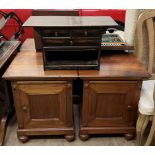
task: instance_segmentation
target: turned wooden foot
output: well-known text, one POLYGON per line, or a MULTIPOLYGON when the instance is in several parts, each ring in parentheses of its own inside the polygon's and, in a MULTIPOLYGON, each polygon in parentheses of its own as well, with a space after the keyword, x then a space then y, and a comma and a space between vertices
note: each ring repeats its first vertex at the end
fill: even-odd
POLYGON ((65 135, 65 139, 69 142, 73 141, 75 138, 74 134, 70 135, 65 135))
POLYGON ((29 138, 28 136, 18 136, 18 139, 23 143, 27 142, 29 138))
POLYGON ((82 141, 85 141, 89 139, 89 135, 87 134, 80 134, 79 137, 82 141))
POLYGON ((128 133, 126 134, 125 135, 125 139, 127 140, 131 140, 136 136, 132 133, 128 133))

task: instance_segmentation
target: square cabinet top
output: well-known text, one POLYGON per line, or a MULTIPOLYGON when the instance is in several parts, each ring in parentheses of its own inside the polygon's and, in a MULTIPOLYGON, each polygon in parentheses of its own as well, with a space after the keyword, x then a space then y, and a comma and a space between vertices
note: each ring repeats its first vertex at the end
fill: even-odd
POLYGON ((23 26, 30 27, 115 27, 119 25, 109 16, 30 16, 27 21, 23 24, 23 26))

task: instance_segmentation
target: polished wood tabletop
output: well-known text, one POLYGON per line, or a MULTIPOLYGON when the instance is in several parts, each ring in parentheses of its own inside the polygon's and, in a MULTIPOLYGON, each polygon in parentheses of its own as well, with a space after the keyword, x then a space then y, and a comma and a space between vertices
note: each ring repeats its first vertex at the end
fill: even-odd
POLYGON ((139 62, 133 54, 131 54, 120 51, 115 52, 105 51, 102 52, 100 67, 100 70, 68 70, 52 70, 44 71, 43 66, 42 52, 36 52, 36 50, 34 50, 34 40, 32 39, 27 39, 23 45, 22 44, 21 50, 15 58, 3 76, 3 78, 11 80, 44 80, 62 78, 75 78, 79 77, 82 79, 102 79, 102 80, 106 79, 110 80, 111 79, 122 79, 127 80, 142 79, 146 79, 150 77, 150 75, 146 70, 143 65, 139 62), (24 45, 24 50, 22 50, 24 45))
POLYGON ((102 51, 102 53, 100 61, 100 69, 99 71, 95 70, 79 70, 79 75, 81 79, 94 79, 111 80, 115 79, 122 80, 130 80, 147 79, 151 76, 144 67, 144 65, 138 61, 136 57, 132 54, 134 53, 127 53, 123 51, 102 51))
POLYGON ((113 17, 107 16, 30 16, 27 21, 23 24, 23 26, 30 27, 66 27, 64 26, 69 27, 87 26, 102 27, 115 27, 119 25, 111 18, 113 17))

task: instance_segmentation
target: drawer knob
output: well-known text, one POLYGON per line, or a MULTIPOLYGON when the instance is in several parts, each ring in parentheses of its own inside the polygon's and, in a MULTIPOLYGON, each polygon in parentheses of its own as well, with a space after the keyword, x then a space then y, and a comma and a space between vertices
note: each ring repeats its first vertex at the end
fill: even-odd
POLYGON ((12 87, 14 89, 16 89, 17 85, 15 84, 13 84, 12 87))
POLYGON ((84 33, 84 34, 86 37, 88 33, 87 32, 86 30, 84 33))
POLYGON ((85 83, 84 86, 84 88, 88 88, 89 84, 90 83, 85 83))
POLYGON ((55 37, 58 37, 58 32, 55 32, 55 37))
POLYGON ((129 111, 132 110, 132 106, 130 105, 128 105, 127 108, 129 111))
POLYGON ((73 41, 70 41, 70 45, 72 46, 73 45, 73 41))
POLYGON ((27 112, 27 107, 25 106, 23 106, 23 111, 26 112, 27 112))

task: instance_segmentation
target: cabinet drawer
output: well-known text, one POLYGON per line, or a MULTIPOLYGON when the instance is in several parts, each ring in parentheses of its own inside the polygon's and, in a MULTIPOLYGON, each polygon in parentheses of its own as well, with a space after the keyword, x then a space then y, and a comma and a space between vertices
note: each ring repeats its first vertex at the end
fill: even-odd
POLYGON ((41 32, 43 37, 70 37, 70 31, 63 29, 65 30, 61 30, 57 29, 59 30, 55 29, 57 30, 53 29, 55 30, 51 29, 52 30, 48 29, 43 30, 41 32))
POLYGON ((100 43, 99 39, 91 39, 87 38, 89 39, 78 39, 80 40, 77 39, 73 40, 73 45, 76 46, 95 46, 100 47, 100 43))
MULTIPOLYGON (((99 39, 91 39, 87 38, 89 39, 72 39, 74 40, 70 39, 43 39, 43 47, 58 46, 91 46, 89 47, 95 46, 100 47, 100 43, 99 39)), ((64 48, 65 50, 65 47, 64 48)))
POLYGON ((71 41, 68 39, 43 39, 43 44, 44 48, 46 45, 46 47, 55 46, 70 46, 71 45, 71 41))
POLYGON ((72 37, 100 37, 101 32, 99 31, 101 30, 72 30, 72 37))

